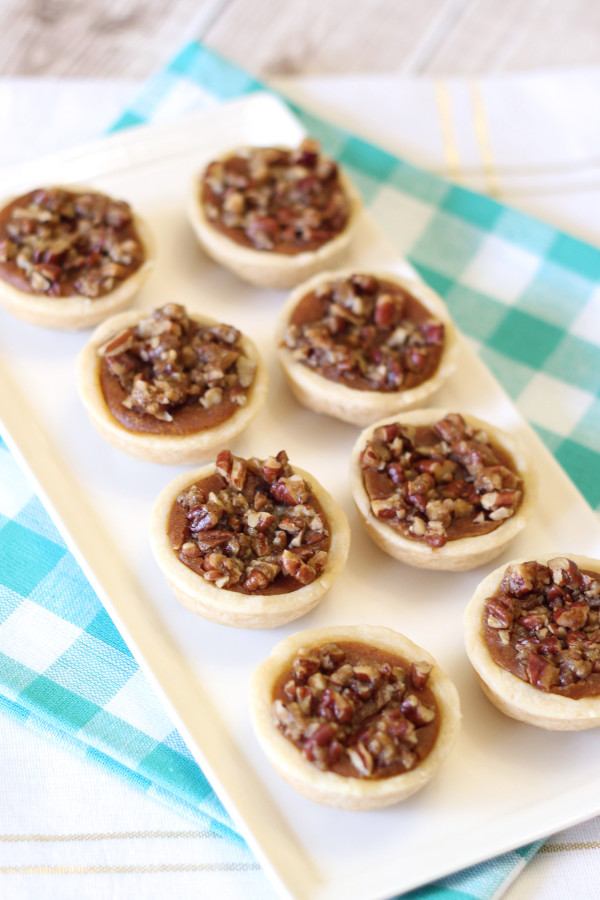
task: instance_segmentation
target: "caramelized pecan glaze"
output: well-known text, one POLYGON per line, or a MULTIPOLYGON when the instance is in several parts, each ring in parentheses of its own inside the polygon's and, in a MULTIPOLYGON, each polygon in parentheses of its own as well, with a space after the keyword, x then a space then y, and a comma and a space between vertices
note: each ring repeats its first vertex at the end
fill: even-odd
POLYGON ((209 164, 203 176, 201 191, 201 201, 208 220, 217 229, 238 243, 256 250, 292 254, 315 250, 331 240, 345 228, 350 216, 350 203, 341 184, 336 163, 321 154, 319 145, 315 140, 305 139, 298 149, 246 148, 209 164))
POLYGON ((487 599, 484 606, 484 630, 486 644, 494 660, 502 667, 539 690, 577 699, 600 695, 600 573, 581 571, 574 562, 566 557, 556 557, 545 564, 529 561, 508 566, 495 594, 487 599))
POLYGON ((378 426, 360 454, 360 464, 373 515, 401 533, 404 537, 425 542, 433 548, 442 547, 447 541, 487 533, 497 528, 519 508, 523 495, 523 484, 508 456, 489 442, 486 434, 469 426, 459 414, 451 413, 431 426, 390 423, 378 426))
POLYGON ((101 385, 105 399, 114 417, 129 430, 163 434, 187 434, 219 424, 246 403, 248 391, 254 378, 257 363, 245 355, 241 344, 242 336, 234 327, 223 324, 203 324, 190 317, 183 306, 171 303, 155 310, 139 322, 114 335, 99 348, 101 385))
POLYGON ((224 449, 216 456, 216 474, 188 487, 180 494, 171 511, 168 528, 171 544, 180 561, 217 587, 245 593, 286 593, 312 583, 327 565, 330 540, 329 523, 308 482, 293 470, 284 451, 264 460, 241 458, 224 449))
POLYGON ((0 276, 19 290, 52 298, 80 296, 92 300, 108 294, 138 269, 145 260, 145 251, 136 229, 132 213, 128 204, 96 192, 77 192, 54 187, 37 189, 14 200, 0 212, 0 276))
POLYGON ((361 643, 330 642, 318 647, 300 648, 289 671, 282 674, 274 687, 273 716, 281 732, 300 749, 305 759, 322 769, 352 778, 379 779, 404 773, 415 768, 429 753, 438 735, 440 716, 435 698, 427 684, 432 665, 426 662, 409 663, 399 656, 361 643))
POLYGON ((430 313, 417 299, 399 285, 370 274, 355 274, 324 283, 303 297, 293 310, 283 337, 283 343, 291 353, 292 359, 313 370, 323 377, 356 390, 390 392, 409 390, 429 379, 438 368, 444 345, 445 325, 430 313))

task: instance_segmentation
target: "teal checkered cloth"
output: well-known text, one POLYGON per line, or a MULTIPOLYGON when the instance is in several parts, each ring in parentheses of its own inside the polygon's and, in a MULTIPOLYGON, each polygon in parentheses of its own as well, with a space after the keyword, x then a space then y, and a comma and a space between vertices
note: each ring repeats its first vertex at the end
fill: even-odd
MULTIPOLYGON (((600 505, 600 329, 598 325, 600 250, 489 199, 448 183, 292 105, 304 128, 346 167, 376 220, 426 281, 444 297, 458 326, 474 343, 482 358, 593 507, 600 505), (550 391, 561 414, 545 414, 537 399, 550 391)), ((135 785, 232 840, 240 840, 212 789, 154 696, 133 657, 4 444, 0 447, 0 707, 80 753, 99 761, 135 785)), ((114 129, 135 125, 258 90, 265 87, 200 44, 192 43, 146 87, 135 104, 120 119, 114 129)), ((537 850, 539 842, 411 893, 410 898, 491 898, 537 850)))

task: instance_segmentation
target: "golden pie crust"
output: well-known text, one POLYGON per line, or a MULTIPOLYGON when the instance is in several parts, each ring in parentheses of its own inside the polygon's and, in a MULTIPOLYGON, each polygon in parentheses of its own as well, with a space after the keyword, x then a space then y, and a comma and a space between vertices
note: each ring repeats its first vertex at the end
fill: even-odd
POLYGON ((485 431, 490 441, 509 454, 515 471, 523 481, 523 498, 515 514, 490 533, 448 541, 444 546, 434 549, 422 541, 408 538, 373 515, 369 497, 365 488, 360 463, 360 454, 376 428, 388 423, 398 422, 409 425, 431 425, 448 415, 452 410, 429 408, 418 410, 413 410, 391 418, 387 417, 362 431, 353 448, 350 465, 350 484, 353 498, 362 522, 368 534, 380 548, 399 561, 418 568, 449 571, 463 571, 482 565, 500 554, 526 525, 535 508, 537 481, 531 461, 523 447, 515 437, 468 413, 460 413, 467 424, 485 431))
POLYGON ((166 486, 157 499, 152 510, 150 526, 150 542, 155 559, 180 602, 193 612, 207 619, 232 627, 257 629, 277 627, 304 615, 318 604, 340 575, 347 559, 350 543, 350 528, 345 513, 335 500, 312 476, 297 466, 293 466, 294 472, 309 482, 314 496, 323 509, 329 523, 330 543, 327 563, 321 574, 311 583, 288 593, 278 594, 247 594, 215 587, 179 560, 171 545, 167 531, 170 512, 179 494, 190 485, 215 473, 216 467, 213 462, 205 466, 179 476, 166 486))
POLYGON ((356 268, 320 273, 296 288, 290 295, 279 315, 276 330, 277 355, 287 381, 296 399, 303 405, 313 410, 361 427, 366 426, 382 418, 423 404, 440 389, 453 372, 456 364, 457 350, 456 332, 443 300, 423 282, 402 277, 392 273, 368 272, 356 268), (354 389, 321 376, 318 372, 293 359, 292 352, 285 344, 284 335, 293 311, 302 298, 327 282, 344 280, 357 273, 373 275, 380 280, 394 283, 412 295, 434 316, 444 324, 445 334, 443 352, 438 366, 430 378, 411 389, 385 392, 354 389))
POLYGON ((451 680, 440 668, 431 655, 403 635, 388 628, 370 625, 323 627, 295 633, 275 646, 272 652, 255 670, 250 687, 250 710, 255 733, 263 750, 278 773, 303 796, 320 804, 351 810, 368 810, 397 803, 418 791, 429 781, 449 754, 458 735, 461 717, 459 696, 451 680), (330 771, 322 771, 304 758, 299 749, 283 735, 274 721, 272 709, 274 687, 282 673, 289 670, 297 652, 302 647, 317 647, 329 642, 359 642, 402 657, 409 662, 428 662, 433 666, 427 685, 434 693, 441 719, 439 732, 432 750, 416 768, 398 775, 373 780, 342 776, 330 771))
MULTIPOLYGON (((339 170, 339 179, 350 204, 349 218, 344 229, 332 239, 316 249, 295 254, 287 254, 266 250, 260 250, 240 245, 215 228, 206 215, 200 196, 204 171, 195 176, 192 183, 188 208, 189 220, 200 244, 210 257, 245 281, 254 285, 275 289, 289 289, 329 266, 338 264, 348 250, 354 235, 362 205, 359 193, 344 173, 339 170)), ((221 156, 222 160, 247 148, 239 148, 221 156)))
MULTIPOLYGON (((241 342, 245 355, 256 362, 256 370, 252 384, 248 390, 246 404, 238 408, 232 416, 217 426, 187 435, 152 434, 128 430, 115 419, 107 405, 100 384, 100 360, 97 350, 113 335, 128 327, 135 325, 150 314, 145 310, 129 310, 110 318, 98 326, 77 358, 76 378, 79 396, 95 428, 106 441, 118 449, 139 459, 165 464, 199 463, 211 458, 220 447, 232 443, 248 426, 263 407, 267 395, 268 379, 266 368, 253 342, 242 334, 241 342)), ((211 325, 219 324, 214 319, 195 313, 190 315, 191 319, 202 324, 211 325)))
MULTIPOLYGON (((600 725, 600 696, 575 699, 541 690, 522 680, 496 663, 490 654, 484 636, 483 610, 486 600, 496 592, 508 566, 513 564, 526 562, 534 558, 530 556, 509 561, 496 569, 480 582, 464 613, 464 628, 466 652, 485 694, 497 708, 507 716, 545 729, 565 731, 589 729, 600 725)), ((600 573, 600 560, 574 554, 561 552, 536 555, 535 560, 545 565, 553 558, 566 556, 581 569, 600 573)))
MULTIPOLYGON (((72 296, 55 298, 23 291, 0 278, 0 305, 17 318, 34 325, 54 329, 76 330, 91 327, 128 306, 144 285, 154 268, 156 256, 156 244, 148 223, 132 210, 132 218, 145 255, 144 261, 139 268, 112 290, 96 299, 80 296, 72 296)), ((94 188, 78 185, 60 186, 63 190, 75 193, 101 193, 94 188)), ((17 198, 11 197, 1 203, 2 209, 17 198)))

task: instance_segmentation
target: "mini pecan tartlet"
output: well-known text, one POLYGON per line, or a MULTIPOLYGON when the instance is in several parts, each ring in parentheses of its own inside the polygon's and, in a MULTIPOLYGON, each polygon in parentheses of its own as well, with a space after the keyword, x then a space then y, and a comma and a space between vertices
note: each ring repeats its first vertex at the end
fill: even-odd
POLYGON ((236 149, 211 162, 194 181, 189 212, 191 223, 200 242, 210 256, 248 282, 270 288, 290 288, 329 265, 335 264, 349 246, 361 206, 360 196, 335 162, 322 154, 317 141, 306 139, 295 149, 272 147, 245 147, 236 149))
POLYGON ((487 696, 505 715, 549 730, 579 730, 600 726, 600 560, 583 556, 549 554, 537 558, 515 560, 496 569, 479 584, 464 614, 466 652, 487 696))
POLYGON ((402 801, 425 785, 451 751, 460 726, 460 705, 456 689, 429 653, 392 629, 365 625, 322 628, 297 633, 279 643, 255 671, 251 684, 251 715, 258 740, 278 773, 305 797, 325 805, 355 810, 373 809, 402 801))
POLYGON ((234 456, 229 450, 222 450, 212 464, 178 477, 165 488, 154 505, 151 523, 151 543, 155 558, 179 600, 193 612, 221 624, 244 628, 268 628, 278 626, 305 614, 317 604, 339 576, 348 556, 350 533, 346 515, 326 490, 309 474, 290 464, 285 450, 264 460, 234 456))
POLYGON ((350 481, 354 500, 366 531, 380 547, 395 558, 412 566, 434 569, 461 571, 480 565, 499 554, 527 523, 535 505, 536 481, 528 456, 514 437, 471 415, 433 408, 407 412, 398 418, 383 420, 362 431, 352 451, 350 481))
POLYGON ((88 188, 71 186, 39 188, 5 203, 0 211, 0 303, 16 317, 43 327, 73 329, 92 326, 129 304, 146 280, 154 264, 154 243, 147 224, 125 203, 88 188))
POLYGON ((442 300, 424 284, 388 273, 341 271, 319 274, 294 290, 280 313, 276 335, 279 360, 292 391, 300 403, 314 410, 364 427, 383 417, 424 403, 445 381, 454 369, 456 350, 455 330, 442 300))
POLYGON ((263 406, 267 390, 266 370, 253 343, 234 327, 197 314, 188 314, 183 306, 171 303, 150 312, 130 310, 113 317, 100 325, 79 355, 77 363, 77 383, 80 396, 96 429, 112 445, 138 458, 168 464, 204 461, 224 442, 231 442, 247 427, 263 406))

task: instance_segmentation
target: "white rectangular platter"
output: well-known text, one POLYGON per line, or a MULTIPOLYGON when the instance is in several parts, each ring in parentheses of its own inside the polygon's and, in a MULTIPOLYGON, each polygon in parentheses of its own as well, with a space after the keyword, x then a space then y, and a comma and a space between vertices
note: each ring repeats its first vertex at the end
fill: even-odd
MULTIPOLYGON (((74 359, 89 335, 40 330, 0 313, 0 417, 5 438, 24 464, 72 549, 195 756, 282 897, 298 900, 376 900, 394 895, 523 844, 600 812, 600 775, 597 764, 598 733, 549 734, 504 718, 483 696, 463 652, 462 612, 477 583, 493 566, 463 574, 428 573, 404 566, 379 551, 361 529, 348 489, 348 458, 358 430, 301 408, 289 393, 275 359, 272 328, 284 295, 248 287, 208 260, 197 246, 184 212, 192 173, 217 152, 242 144, 296 143, 302 133, 296 119, 273 97, 257 95, 177 121, 117 135, 79 151, 25 165, 0 175, 0 195, 14 194, 42 183, 84 182, 129 200, 151 222, 159 248, 158 268, 136 303, 147 310, 173 300, 237 326, 256 341, 269 367, 270 385, 268 404, 236 446, 237 452, 262 457, 286 448, 292 462, 313 473, 342 504, 351 522, 352 544, 349 562, 341 578, 317 609, 302 619, 272 631, 237 631, 196 618, 176 601, 151 556, 146 535, 150 510, 159 490, 181 470, 136 461, 107 446, 91 427, 76 394, 73 376, 74 359), (247 687, 251 672, 279 640, 298 629, 340 623, 387 625, 403 632, 432 653, 457 684, 465 717, 456 750, 432 783, 405 803, 380 811, 353 814, 321 807, 299 796, 272 770, 253 737, 247 709, 247 687)), ((460 365, 435 405, 471 412, 523 437, 537 458, 541 495, 535 520, 498 562, 547 550, 600 556, 600 527, 595 516, 468 345, 461 340, 460 365)), ((350 265, 400 271, 408 270, 366 214, 350 265)))

